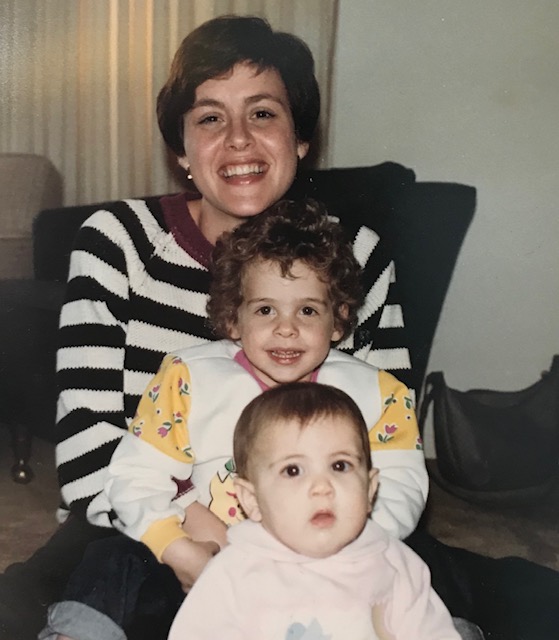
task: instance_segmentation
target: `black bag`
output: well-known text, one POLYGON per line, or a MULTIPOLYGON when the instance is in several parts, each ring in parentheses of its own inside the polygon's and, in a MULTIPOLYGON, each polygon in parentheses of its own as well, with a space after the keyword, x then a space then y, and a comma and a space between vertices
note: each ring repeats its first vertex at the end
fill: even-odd
POLYGON ((447 387, 442 372, 433 372, 426 378, 425 393, 420 414, 420 426, 422 430, 429 404, 433 401, 433 421, 437 461, 432 475, 435 480, 450 492, 472 502, 511 504, 527 502, 543 495, 553 487, 558 477, 559 463, 559 356, 555 355, 549 371, 543 373, 540 380, 528 388, 512 392, 485 390, 472 390, 463 392, 447 387))

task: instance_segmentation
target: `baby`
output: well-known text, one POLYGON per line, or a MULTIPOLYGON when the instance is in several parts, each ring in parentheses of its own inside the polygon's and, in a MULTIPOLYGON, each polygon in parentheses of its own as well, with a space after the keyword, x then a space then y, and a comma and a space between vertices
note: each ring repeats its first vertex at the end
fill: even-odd
POLYGON ((229 545, 211 560, 182 605, 171 629, 169 640, 226 638, 230 640, 356 640, 375 639, 430 640, 459 638, 448 612, 431 587, 428 567, 405 544, 390 536, 369 518, 379 474, 372 468, 368 430, 358 406, 345 392, 327 385, 303 382, 277 386, 255 398, 241 413, 234 434, 235 485, 237 498, 249 519, 228 530, 229 545))

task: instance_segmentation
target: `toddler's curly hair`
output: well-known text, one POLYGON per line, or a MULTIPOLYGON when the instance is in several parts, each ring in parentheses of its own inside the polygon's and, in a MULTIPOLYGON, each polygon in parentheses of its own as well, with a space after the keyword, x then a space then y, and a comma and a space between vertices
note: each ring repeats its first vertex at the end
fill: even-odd
POLYGON ((262 213, 249 219, 231 232, 223 234, 218 240, 212 255, 210 295, 207 310, 214 332, 218 337, 227 338, 238 319, 238 310, 243 300, 243 278, 248 266, 257 261, 278 263, 283 277, 290 277, 293 263, 300 260, 313 270, 328 287, 330 299, 332 303, 336 328, 342 333, 342 340, 350 334, 356 325, 357 312, 363 301, 363 294, 360 280, 361 268, 355 257, 341 225, 329 216, 325 206, 309 198, 296 201, 281 200, 262 213))

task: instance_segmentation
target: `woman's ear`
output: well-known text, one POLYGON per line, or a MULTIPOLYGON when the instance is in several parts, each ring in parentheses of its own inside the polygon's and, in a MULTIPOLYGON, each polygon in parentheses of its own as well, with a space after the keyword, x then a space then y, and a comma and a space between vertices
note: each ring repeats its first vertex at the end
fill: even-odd
POLYGON ((247 480, 242 478, 235 478, 233 481, 235 488, 237 498, 243 510, 249 519, 255 522, 260 522, 262 518, 253 484, 247 480))
POLYGON ((297 146, 297 155, 299 160, 303 160, 303 158, 307 155, 309 148, 309 143, 307 142, 298 141, 297 146))
POLYGON ((180 166, 188 173, 190 168, 190 164, 186 155, 177 158, 177 161, 179 165, 180 166))

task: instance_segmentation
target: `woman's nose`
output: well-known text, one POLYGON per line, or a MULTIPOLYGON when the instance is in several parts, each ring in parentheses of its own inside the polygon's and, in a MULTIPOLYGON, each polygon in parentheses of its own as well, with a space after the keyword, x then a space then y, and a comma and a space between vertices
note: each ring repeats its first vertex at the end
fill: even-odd
POLYGON ((233 119, 229 124, 227 134, 226 142, 229 147, 236 150, 244 150, 250 145, 252 138, 249 128, 248 123, 241 119, 233 119))

